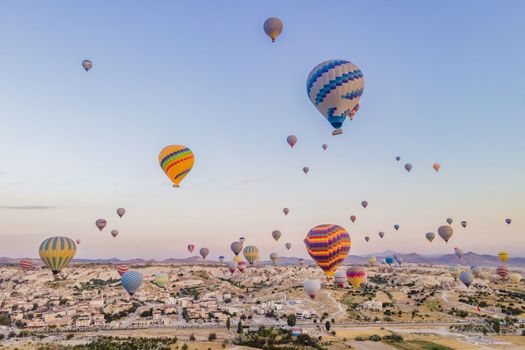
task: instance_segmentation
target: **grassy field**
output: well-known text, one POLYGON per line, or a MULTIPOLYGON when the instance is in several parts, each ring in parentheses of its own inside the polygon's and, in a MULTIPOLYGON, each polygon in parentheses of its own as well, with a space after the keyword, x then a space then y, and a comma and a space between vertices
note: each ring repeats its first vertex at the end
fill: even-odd
POLYGON ((397 349, 404 350, 455 350, 455 348, 450 347, 423 340, 408 340, 410 341, 394 342, 386 342, 397 349))

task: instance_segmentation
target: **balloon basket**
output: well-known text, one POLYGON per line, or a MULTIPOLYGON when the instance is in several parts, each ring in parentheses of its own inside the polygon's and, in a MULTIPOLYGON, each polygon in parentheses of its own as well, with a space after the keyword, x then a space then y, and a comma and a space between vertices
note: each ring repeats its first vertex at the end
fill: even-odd
POLYGON ((332 134, 333 136, 343 134, 343 132, 340 128, 339 130, 336 130, 332 131, 332 134))

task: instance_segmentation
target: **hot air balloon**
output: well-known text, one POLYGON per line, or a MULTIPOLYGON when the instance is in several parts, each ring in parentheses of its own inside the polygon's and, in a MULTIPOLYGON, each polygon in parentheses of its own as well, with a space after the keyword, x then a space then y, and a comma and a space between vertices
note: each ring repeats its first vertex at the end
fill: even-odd
POLYGON ((386 256, 385 262, 389 265, 390 265, 394 262, 394 258, 392 256, 388 256, 387 258, 386 256))
POLYGON ((362 207, 366 209, 368 205, 368 202, 366 201, 362 201, 361 203, 362 207))
POLYGON ((468 288, 472 283, 474 279, 474 278, 473 274, 467 271, 462 271, 459 276, 459 280, 468 288))
POLYGON ((518 273, 513 273, 509 275, 510 280, 515 284, 519 284, 522 278, 522 276, 518 273))
POLYGON ((508 267, 502 266, 501 266, 496 269, 496 274, 500 276, 503 279, 507 279, 507 276, 508 278, 510 272, 508 267))
POLYGON ((283 211, 283 212, 286 216, 287 214, 288 216, 289 210, 288 208, 284 208, 283 211))
POLYGON ((370 238, 369 236, 365 236, 365 241, 368 242, 369 242, 370 238))
POLYGON ((123 208, 118 208, 117 211, 116 210, 118 216, 121 217, 126 213, 126 210, 123 208))
POLYGON ((170 145, 162 149, 159 154, 159 163, 162 169, 172 182, 174 187, 179 187, 180 182, 182 181, 191 170, 194 164, 194 156, 192 151, 187 147, 180 145, 170 145))
POLYGON ((447 218, 446 221, 450 226, 453 222, 453 219, 451 218, 447 218))
POLYGON ((395 258, 395 259, 398 264, 398 265, 402 265, 403 261, 404 263, 404 258, 400 256, 396 255, 395 258))
POLYGON ((245 258, 249 263, 251 265, 253 265, 256 261, 259 256, 259 251, 257 247, 253 246, 248 246, 243 249, 243 254, 245 258))
POLYGON ((219 259, 220 263, 223 263, 225 259, 225 257, 223 256, 219 256, 219 259))
POLYGON ((463 228, 466 228, 467 224, 467 221, 461 221, 461 224, 463 228))
POLYGON ((300 258, 299 261, 299 265, 302 266, 304 265, 304 259, 300 258))
POLYGON ((231 243, 230 247, 233 253, 237 256, 242 250, 243 246, 241 242, 239 241, 235 241, 231 243))
POLYGON ((434 163, 433 166, 433 168, 437 173, 440 169, 440 164, 438 163, 434 163))
POLYGON ((303 167, 303 170, 304 174, 308 174, 309 170, 309 168, 307 167, 303 167))
POLYGON ((107 221, 104 219, 97 219, 95 225, 96 223, 96 225, 99 229, 101 231, 104 229, 107 224, 107 221))
POLYGON ((271 260, 273 265, 275 265, 279 258, 279 255, 276 253, 274 252, 270 254, 270 260, 271 260))
POLYGON ((395 227, 394 228, 396 231, 399 230, 400 226, 397 224, 393 226, 395 227))
POLYGON ((481 267, 476 265, 472 265, 471 267, 471 271, 475 277, 479 277, 483 271, 481 267))
POLYGON ((461 249, 457 247, 454 248, 454 250, 456 255, 460 260, 463 256, 463 252, 462 249, 461 249))
POLYGON ((323 144, 322 146, 323 150, 327 150, 328 146, 327 144, 323 144))
POLYGON ((341 128, 347 116, 351 121, 359 108, 359 101, 364 89, 364 78, 362 73, 358 67, 349 61, 341 60, 329 60, 322 63, 313 68, 308 77, 306 82, 307 92, 311 102, 328 121, 334 129, 333 135, 342 134, 341 128))
POLYGON ((143 277, 141 273, 137 271, 128 271, 123 274, 121 278, 121 283, 123 287, 129 294, 131 296, 136 292, 141 285, 143 281, 143 277))
POLYGON ((76 239, 76 243, 78 246, 81 242, 81 240, 80 239, 76 239))
POLYGON ((430 242, 432 242, 434 240, 435 236, 436 235, 432 232, 427 232, 425 235, 426 239, 430 242))
POLYGON ((353 266, 349 268, 348 268, 346 272, 346 277, 348 281, 355 289, 359 288, 361 284, 364 280, 366 277, 366 271, 363 267, 359 266, 353 266))
POLYGON ((278 241, 281 236, 281 232, 279 230, 274 230, 272 233, 272 237, 276 240, 274 241, 278 241))
POLYGON ((334 273, 334 281, 336 285, 342 288, 345 287, 346 283, 346 275, 345 271, 341 270, 339 270, 334 273))
POLYGON ((120 276, 121 276, 125 273, 129 271, 129 266, 125 265, 118 265, 117 267, 117 271, 120 276))
POLYGON ((512 220, 513 219, 508 218, 506 220, 505 218, 505 222, 508 224, 511 224, 512 220))
POLYGON ((269 17, 264 23, 263 27, 266 34, 268 36, 272 39, 272 42, 275 42, 275 39, 281 34, 283 29, 283 25, 282 21, 278 18, 274 17, 269 17))
POLYGON ((305 279, 304 284, 304 288, 305 292, 309 295, 311 299, 315 299, 316 295, 320 291, 321 285, 320 281, 317 279, 305 279))
POLYGON ((456 279, 458 278, 462 270, 462 267, 459 265, 450 265, 448 269, 450 274, 456 279))
POLYGON ((443 225, 438 228, 438 233, 441 238, 447 243, 452 236, 453 234, 453 228, 450 226, 443 225))
POLYGON ((383 238, 385 234, 384 235, 384 231, 383 233, 382 231, 378 233, 379 237, 382 238, 383 238))
POLYGON ((33 261, 30 259, 21 259, 19 262, 19 266, 22 270, 26 271, 32 269, 33 265, 33 261))
POLYGON ((199 252, 201 257, 205 260, 209 253, 209 249, 204 247, 199 250, 199 252))
POLYGON ((338 225, 326 224, 316 226, 309 231, 304 241, 307 250, 310 255, 327 276, 332 277, 334 273, 347 256, 351 247, 351 241, 350 236, 346 230, 338 225))
POLYGON ((236 271, 238 267, 238 263, 234 261, 229 261, 228 263, 227 261, 227 266, 231 274, 232 274, 236 271))
POLYGON ((413 167, 411 163, 406 163, 404 166, 405 170, 408 172, 410 172, 413 167))
POLYGON ((285 246, 287 250, 290 250, 292 245, 290 244, 292 243, 289 242, 285 243, 285 246))
POLYGON ((160 272, 155 275, 154 282, 157 286, 164 289, 169 282, 169 276, 168 274, 163 272, 160 272))
POLYGON ((294 135, 289 135, 287 138, 287 143, 291 146, 289 147, 293 148, 297 141, 297 137, 294 135))
POLYGON ((245 261, 242 260, 237 263, 238 264, 238 268, 241 273, 244 273, 247 264, 246 261, 245 261))
POLYGON ((507 251, 500 251, 498 254, 499 259, 503 262, 507 262, 509 259, 509 255, 507 251))
POLYGON ((51 237, 42 242, 39 248, 39 254, 41 259, 47 267, 51 270, 53 274, 58 274, 62 268, 66 267, 68 264, 74 257, 76 253, 76 244, 72 239, 65 237, 51 237))
POLYGON ((119 232, 118 230, 112 230, 111 233, 111 235, 114 237, 112 238, 116 238, 118 236, 119 232))
POLYGON ((368 259, 368 264, 372 266, 376 264, 377 260, 378 259, 374 256, 370 256, 368 259))
POLYGON ((242 245, 245 241, 245 237, 240 237, 239 240, 239 241, 242 245))
POLYGON ((92 61, 86 59, 82 61, 82 66, 85 70, 86 72, 90 70, 92 67, 93 69, 93 65, 92 61))
POLYGON ((187 250, 191 253, 193 253, 194 249, 195 249, 195 245, 194 244, 190 244, 187 246, 187 250))
POLYGON ((401 157, 399 156, 397 156, 395 157, 396 161, 400 161, 401 159, 401 157))
POLYGON ((356 223, 355 222, 357 218, 355 215, 351 215, 353 216, 350 216, 350 218, 352 222, 352 223, 356 223))
POLYGON ((233 256, 232 261, 234 261, 238 263, 243 259, 239 256, 233 256))

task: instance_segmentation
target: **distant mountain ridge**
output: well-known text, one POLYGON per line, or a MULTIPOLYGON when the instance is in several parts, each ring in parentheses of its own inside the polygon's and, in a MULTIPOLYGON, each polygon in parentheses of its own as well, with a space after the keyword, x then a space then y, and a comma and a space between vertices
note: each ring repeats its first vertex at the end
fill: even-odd
MULTIPOLYGON (((498 257, 486 254, 479 254, 472 252, 465 253, 462 259, 458 259, 455 254, 433 255, 423 255, 415 253, 402 254, 390 251, 363 256, 349 255, 344 264, 366 264, 370 255, 374 255, 379 262, 388 256, 397 255, 403 258, 405 263, 413 263, 439 265, 453 265, 458 264, 465 265, 498 266, 502 264, 498 257)), ((170 258, 162 260, 136 258, 130 259, 120 259, 115 257, 106 259, 74 259, 73 263, 90 264, 120 264, 135 265, 158 264, 216 264, 219 260, 204 260, 198 256, 193 256, 184 258, 170 258)), ((277 265, 294 265, 298 264, 300 258, 294 257, 280 257, 277 265)), ((510 258, 505 264, 509 266, 521 267, 525 267, 525 258, 521 257, 510 258)), ((21 258, 0 257, 0 264, 17 264, 21 258)), ((312 264, 313 260, 305 259, 305 263, 312 264)), ((263 264, 270 264, 270 261, 262 261, 263 264)), ((40 262, 40 259, 32 258, 36 262, 40 262)))

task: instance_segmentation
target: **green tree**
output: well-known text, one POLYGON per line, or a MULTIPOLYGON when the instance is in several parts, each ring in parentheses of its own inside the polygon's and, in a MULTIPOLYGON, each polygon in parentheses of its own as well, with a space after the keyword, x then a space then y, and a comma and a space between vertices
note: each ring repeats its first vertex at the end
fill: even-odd
POLYGON ((325 323, 325 327, 326 331, 330 331, 331 326, 330 321, 326 321, 325 323))
POLYGON ((238 334, 242 334, 243 332, 242 322, 240 320, 237 325, 237 332, 238 334))
POLYGON ((296 316, 295 314, 291 314, 287 316, 287 322, 288 326, 292 327, 296 325, 296 316))
POLYGON ((226 322, 226 326, 229 331, 231 327, 231 321, 230 317, 228 317, 226 322))
POLYGON ((191 342, 195 342, 196 340, 196 338, 194 334, 191 334, 189 338, 189 339, 191 342))
POLYGON ((211 341, 213 341, 217 339, 217 337, 216 333, 210 333, 208 336, 208 340, 211 341))

